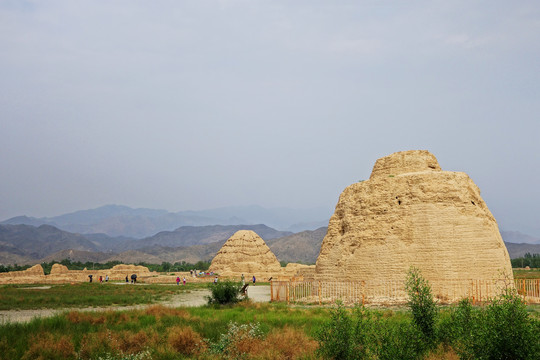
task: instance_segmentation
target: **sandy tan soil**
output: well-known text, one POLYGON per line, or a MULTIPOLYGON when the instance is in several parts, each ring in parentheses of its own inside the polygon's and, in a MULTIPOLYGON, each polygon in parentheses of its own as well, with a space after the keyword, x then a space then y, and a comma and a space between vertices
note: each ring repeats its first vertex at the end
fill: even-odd
MULTIPOLYGON (((143 305, 123 306, 99 308, 80 308, 58 309, 15 310, 0 311, 0 324, 11 322, 27 322, 36 317, 47 317, 67 311, 96 311, 141 309, 155 304, 143 305)), ((156 303, 171 307, 186 307, 201 306, 206 304, 206 297, 211 293, 205 289, 195 289, 190 292, 178 294, 174 296, 169 300, 156 303)), ((255 302, 270 302, 270 286, 250 286, 248 289, 248 297, 255 302)))

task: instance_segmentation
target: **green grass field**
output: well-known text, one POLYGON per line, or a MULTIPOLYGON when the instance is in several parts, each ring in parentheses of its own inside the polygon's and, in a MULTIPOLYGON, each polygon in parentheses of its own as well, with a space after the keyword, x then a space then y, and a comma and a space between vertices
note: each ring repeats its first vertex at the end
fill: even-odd
POLYGON ((208 286, 204 284, 190 284, 185 286, 165 285, 141 285, 105 283, 78 283, 74 284, 61 284, 47 285, 51 288, 40 288, 47 286, 39 285, 0 285, 0 310, 27 309, 38 309, 42 308, 59 309, 74 307, 98 307, 119 305, 123 306, 139 304, 148 304, 166 300, 177 293, 208 286))
POLYGON ((513 269, 513 272, 514 278, 536 279, 540 279, 540 269, 520 270, 522 269, 513 269))

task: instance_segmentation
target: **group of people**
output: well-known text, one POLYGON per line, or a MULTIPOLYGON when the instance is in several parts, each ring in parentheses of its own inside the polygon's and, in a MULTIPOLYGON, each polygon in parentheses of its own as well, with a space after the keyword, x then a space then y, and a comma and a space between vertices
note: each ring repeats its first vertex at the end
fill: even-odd
MULTIPOLYGON (((242 285, 245 285, 245 278, 243 273, 241 276, 241 279, 242 285)), ((256 278, 254 274, 252 278, 253 285, 255 285, 256 281, 256 278)))
MULTIPOLYGON (((91 273, 89 276, 88 274, 89 280, 89 281, 91 284, 93 280, 93 276, 91 273)), ((103 276, 100 275, 99 278, 99 282, 102 283, 103 283, 103 276)), ((109 281, 109 277, 107 274, 105 277, 105 282, 108 282, 109 281)))
MULTIPOLYGON (((177 276, 176 281, 177 285, 179 285, 180 281, 181 281, 179 276, 178 278, 177 276)), ((186 286, 186 279, 184 276, 182 280, 184 286, 185 284, 186 286)))
MULTIPOLYGON (((100 275, 99 278, 99 282, 102 283, 103 283, 103 279, 106 282, 110 281, 109 280, 109 275, 106 275, 104 279, 103 277, 103 276, 100 275)), ((131 283, 136 283, 137 277, 137 275, 136 274, 132 274, 131 277, 131 283)), ((91 275, 88 275, 89 281, 91 284, 93 281, 93 274, 89 274, 91 275)), ((129 283, 129 279, 127 274, 125 278, 126 283, 129 283)), ((185 279, 184 280, 185 282, 185 279)))

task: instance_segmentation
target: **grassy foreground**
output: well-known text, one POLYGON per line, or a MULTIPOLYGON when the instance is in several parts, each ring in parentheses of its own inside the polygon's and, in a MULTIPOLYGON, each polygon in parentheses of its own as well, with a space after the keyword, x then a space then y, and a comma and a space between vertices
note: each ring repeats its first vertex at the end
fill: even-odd
POLYGON ((142 359, 223 358, 222 355, 213 355, 209 348, 227 347, 227 339, 222 338, 228 334, 238 340, 245 336, 255 335, 244 344, 240 341, 235 346, 250 348, 264 358, 295 358, 304 356, 314 358, 314 352, 317 346, 313 338, 314 331, 328 318, 329 309, 319 308, 308 309, 290 308, 284 305, 243 303, 232 307, 169 308, 157 305, 141 310, 93 312, 68 312, 51 318, 35 319, 25 324, 6 324, 0 326, 0 359, 142 359), (232 322, 236 323, 231 329, 232 322))
POLYGON ((0 325, 0 359, 218 359, 327 359, 333 357, 320 351, 322 345, 342 359, 389 359, 422 358, 430 360, 439 359, 458 359, 459 342, 452 343, 456 308, 446 308, 440 311, 436 325, 442 332, 428 352, 418 353, 415 348, 420 340, 417 333, 411 327, 413 316, 409 310, 374 310, 310 307, 288 307, 283 304, 258 304, 242 302, 234 306, 187 308, 169 308, 157 305, 144 309, 124 311, 84 312, 71 311, 49 318, 35 319, 25 324, 10 324, 0 325), (368 347, 359 347, 357 342, 367 341, 374 346, 382 346, 387 352, 370 356, 368 347), (361 311, 359 320, 361 327, 357 328, 356 311, 361 311), (341 349, 349 348, 351 352, 341 357, 341 349), (326 344, 321 343, 321 333, 327 336, 326 344))

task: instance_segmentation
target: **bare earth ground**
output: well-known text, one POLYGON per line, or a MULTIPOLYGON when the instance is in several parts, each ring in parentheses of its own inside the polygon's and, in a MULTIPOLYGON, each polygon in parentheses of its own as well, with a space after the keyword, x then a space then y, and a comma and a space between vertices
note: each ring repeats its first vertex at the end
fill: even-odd
MULTIPOLYGON (((6 310, 0 311, 0 324, 19 322, 27 322, 36 317, 49 317, 67 311, 100 311, 113 310, 118 311, 136 309, 142 309, 154 305, 159 304, 170 307, 194 307, 201 306, 207 303, 206 297, 210 295, 210 291, 203 289, 196 289, 189 292, 181 293, 174 296, 170 300, 158 302, 154 304, 149 304, 139 305, 96 308, 80 308, 58 309, 43 309, 21 310, 6 310)), ((248 297, 255 302, 270 302, 270 286, 250 286, 248 289, 248 297)))

